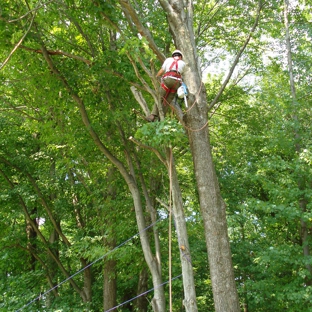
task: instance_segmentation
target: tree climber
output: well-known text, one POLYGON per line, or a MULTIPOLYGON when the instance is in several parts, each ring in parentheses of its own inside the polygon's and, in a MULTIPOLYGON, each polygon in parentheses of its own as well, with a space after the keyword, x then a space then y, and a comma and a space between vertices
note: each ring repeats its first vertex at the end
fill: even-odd
MULTIPOLYGON (((161 68, 157 73, 156 78, 161 76, 161 85, 159 91, 161 99, 162 108, 165 116, 167 111, 167 110, 175 95, 182 82, 182 74, 184 70, 185 66, 185 62, 182 60, 183 56, 182 52, 180 50, 176 50, 172 52, 172 57, 167 58, 164 62, 161 68)), ((156 103, 155 103, 152 110, 151 115, 145 118, 150 122, 153 122, 159 119, 159 111, 156 103)))

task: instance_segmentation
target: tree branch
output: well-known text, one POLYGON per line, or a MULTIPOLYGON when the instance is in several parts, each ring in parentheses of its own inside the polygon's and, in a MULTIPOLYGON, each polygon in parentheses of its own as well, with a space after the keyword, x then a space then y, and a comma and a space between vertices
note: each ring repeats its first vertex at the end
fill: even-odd
POLYGON ((260 17, 260 13, 263 6, 262 0, 259 0, 258 4, 258 8, 256 18, 253 26, 248 36, 245 41, 244 45, 242 46, 235 59, 225 80, 219 90, 217 94, 211 103, 208 107, 208 110, 211 110, 215 105, 218 101, 224 90, 229 82, 230 79, 233 73, 235 68, 238 63, 240 58, 247 46, 252 36, 252 35, 256 28, 259 22, 260 17))
MULTIPOLYGON (((67 56, 67 57, 81 61, 89 65, 92 63, 91 61, 79 56, 74 55, 60 50, 47 50, 47 53, 50 55, 56 55, 67 56)), ((18 48, 20 48, 37 53, 43 54, 43 51, 39 49, 27 48, 29 47, 23 46, 22 45, 18 48)))
POLYGON ((129 140, 133 142, 137 145, 145 149, 147 149, 155 153, 156 155, 165 166, 167 167, 167 163, 166 160, 157 149, 154 148, 144 144, 138 141, 134 138, 131 136, 130 135, 129 140))
POLYGON ((156 55, 158 59, 162 62, 165 60, 165 56, 161 53, 154 41, 151 34, 148 29, 144 27, 140 20, 140 19, 132 6, 128 0, 119 0, 119 2, 122 8, 128 12, 140 35, 146 38, 149 44, 149 46, 156 55))
POLYGON ((9 55, 4 61, 0 67, 0 71, 5 67, 14 53, 19 47, 23 41, 30 30, 33 24, 35 16, 35 14, 33 14, 30 24, 27 30, 18 42, 10 53, 9 55))
POLYGON ((136 87, 132 86, 130 89, 134 96, 136 100, 140 105, 146 116, 150 115, 150 111, 146 102, 141 92, 136 89, 136 87))

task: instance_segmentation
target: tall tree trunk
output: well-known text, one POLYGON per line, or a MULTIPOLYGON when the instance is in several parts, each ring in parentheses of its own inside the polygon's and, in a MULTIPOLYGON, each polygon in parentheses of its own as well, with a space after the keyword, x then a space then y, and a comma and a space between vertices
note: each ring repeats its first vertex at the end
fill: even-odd
MULTIPOLYGON (((56 257, 59 258, 59 236, 57 232, 53 227, 51 231, 49 239, 49 243, 51 247, 50 247, 56 257)), ((57 265, 54 260, 49 254, 48 257, 47 261, 51 277, 51 281, 53 281, 53 287, 56 286, 57 282, 56 278, 58 269, 57 265)), ((47 306, 48 307, 52 306, 55 294, 54 291, 52 294, 51 292, 47 294, 47 298, 46 302, 47 306)), ((58 291, 57 287, 55 291, 58 291)))
POLYGON ((225 203, 221 197, 220 190, 212 158, 209 138, 206 93, 201 78, 196 51, 195 38, 193 31, 192 8, 192 1, 181 1, 178 3, 175 1, 159 0, 167 14, 169 26, 173 34, 176 45, 185 55, 184 59, 188 65, 187 71, 185 74, 185 81, 189 88, 190 94, 189 99, 191 108, 187 114, 185 120, 190 142, 199 197, 201 213, 203 218, 205 234, 215 307, 216 312, 240 312, 238 296, 235 283, 230 246, 229 242, 226 216, 225 209, 225 203))
MULTIPOLYGON (((225 204, 221 196, 210 148, 208 129, 206 126, 203 130, 197 132, 193 131, 189 131, 189 136, 193 158, 199 196, 201 212, 204 224, 205 234, 212 285, 215 308, 217 312, 236 312, 240 311, 234 276, 230 247, 229 243, 225 204)), ((193 129, 198 129, 202 123, 207 123, 207 118, 203 115, 199 118, 192 116, 188 120, 187 124, 193 129)))
MULTIPOLYGON (((140 295, 144 293, 148 290, 148 271, 146 267, 143 267, 143 268, 140 273, 139 278, 139 280, 137 290, 137 295, 140 295)), ((147 312, 148 308, 148 301, 145 295, 138 297, 135 302, 136 307, 138 312, 147 312)))
POLYGON ((141 232, 140 238, 142 247, 146 262, 149 267, 152 277, 153 284, 155 288, 154 291, 154 297, 152 301, 153 312, 165 312, 166 308, 164 291, 163 287, 159 287, 162 283, 161 265, 153 255, 151 251, 151 247, 149 242, 148 233, 144 229, 142 225, 145 224, 144 217, 140 195, 139 189, 133 185, 130 185, 130 189, 135 205, 134 205, 136 213, 137 224, 140 225, 139 229, 141 232))
MULTIPOLYGON (((296 90, 293 72, 293 66, 291 45, 291 41, 289 29, 288 14, 289 2, 288 0, 284 0, 284 19, 286 38, 285 37, 286 42, 287 56, 289 79, 290 85, 290 89, 292 101, 292 111, 294 112, 292 116, 294 123, 295 127, 294 132, 294 139, 295 149, 298 154, 301 152, 301 138, 300 134, 298 130, 298 125, 299 121, 296 113, 297 109, 297 103, 296 90)), ((307 223, 302 216, 300 222, 301 226, 300 235, 302 243, 303 249, 303 254, 307 259, 310 255, 310 249, 309 244, 310 236, 308 227, 307 223)), ((302 195, 304 197, 299 199, 299 208, 301 209, 301 213, 304 214, 307 210, 308 200, 302 195)), ((312 266, 306 260, 306 269, 310 272, 310 277, 305 280, 308 285, 312 285, 312 266)), ((297 182, 299 190, 304 191, 306 183, 301 176, 298 176, 297 182)))
POLYGON ((104 277, 103 286, 103 307, 104 311, 106 311, 112 308, 117 305, 116 298, 117 287, 116 270, 116 260, 112 259, 106 259, 104 260, 103 273, 104 277))
MULTIPOLYGON (((166 152, 166 159, 163 158, 160 153, 156 153, 160 160, 166 165, 170 179, 171 188, 173 203, 172 212, 173 212, 180 251, 180 258, 182 270, 184 293, 184 298, 183 302, 187 312, 197 312, 196 293, 195 289, 194 274, 191 259, 190 249, 188 240, 188 236, 185 217, 183 208, 182 195, 177 174, 173 155, 171 149, 167 147, 166 152)), ((147 191, 144 183, 142 181, 143 191, 147 200, 147 205, 151 211, 152 221, 155 222, 156 220, 152 210, 153 210, 152 205, 147 195, 147 191)), ((139 143, 132 138, 133 142, 139 143)), ((143 106, 139 99, 140 106, 143 106)), ((136 98, 140 99, 141 95, 136 98)), ((157 242, 156 237, 155 240, 157 242)))
POLYGON ((89 265, 88 267, 89 263, 86 259, 82 258, 80 260, 83 268, 85 268, 83 271, 83 280, 84 284, 83 289, 84 294, 83 298, 84 302, 91 302, 92 300, 92 271, 90 266, 89 265))
MULTIPOLYGON (((103 304, 104 312, 112 308, 117 305, 117 277, 116 268, 117 262, 114 258, 110 259, 104 259, 103 274, 104 281, 103 282, 103 304)), ((102 229, 103 241, 104 246, 110 250, 113 250, 116 246, 116 238, 113 224, 117 221, 113 213, 109 213, 115 209, 110 204, 102 213, 101 219, 104 224, 106 224, 106 231, 110 229, 108 234, 104 236, 104 228, 102 229)), ((105 191, 104 200, 107 202, 113 202, 116 198, 116 185, 112 182, 115 180, 117 172, 116 168, 112 164, 108 169, 106 180, 108 187, 106 193, 105 191)))
POLYGON ((185 217, 183 207, 182 196, 172 152, 168 148, 167 153, 167 159, 169 175, 171 178, 171 186, 173 205, 173 213, 178 241, 180 252, 180 259, 182 268, 182 272, 184 292, 184 298, 183 302, 186 312, 197 312, 196 293, 195 288, 194 275, 192 263, 191 258, 190 248, 188 240, 188 236, 185 217))
MULTIPOLYGON (((35 270, 36 260, 32 252, 32 250, 36 250, 36 240, 37 236, 36 231, 32 228, 32 224, 38 225, 36 218, 32 218, 32 223, 30 223, 26 218, 26 224, 27 244, 27 248, 29 251, 30 258, 29 261, 30 270, 34 271, 35 270)), ((35 208, 31 210, 31 215, 36 215, 36 208, 35 208)))

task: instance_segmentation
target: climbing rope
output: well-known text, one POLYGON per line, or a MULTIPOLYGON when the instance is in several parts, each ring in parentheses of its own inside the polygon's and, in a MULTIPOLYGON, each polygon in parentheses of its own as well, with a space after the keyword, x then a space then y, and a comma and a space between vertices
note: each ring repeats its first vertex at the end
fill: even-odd
MULTIPOLYGON (((195 95, 195 99, 193 103, 185 112, 186 113, 190 111, 195 105, 197 102, 197 97, 200 93, 202 89, 203 83, 202 81, 201 84, 196 96, 195 95)), ((208 118, 207 121, 201 128, 197 129, 193 129, 188 127, 184 125, 182 126, 186 129, 193 132, 197 132, 202 130, 207 126, 209 121, 208 122, 208 118)))
MULTIPOLYGON (((197 132, 203 130, 208 124, 209 120, 207 120, 207 121, 203 126, 198 129, 193 129, 184 125, 184 123, 180 120, 181 123, 184 128, 188 130, 193 132, 197 132)), ((197 97, 200 93, 202 89, 203 83, 202 81, 199 89, 197 93, 197 96, 195 96, 195 99, 193 103, 184 113, 186 113, 190 111, 195 105, 197 102, 197 97)), ((171 104, 167 102, 166 99, 165 97, 164 100, 165 102, 166 100, 166 105, 170 105, 169 106, 173 112, 175 109, 174 105, 171 104)))
POLYGON ((168 236, 169 244, 169 302, 170 312, 172 312, 172 281, 171 283, 172 275, 172 226, 172 209, 171 205, 172 199, 172 148, 170 148, 169 151, 169 231, 169 238, 168 236))

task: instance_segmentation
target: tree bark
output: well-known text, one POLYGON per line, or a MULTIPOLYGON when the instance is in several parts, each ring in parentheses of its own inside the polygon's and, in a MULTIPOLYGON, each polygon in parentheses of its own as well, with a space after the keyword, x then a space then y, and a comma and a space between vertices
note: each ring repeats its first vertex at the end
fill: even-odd
POLYGON ((188 240, 188 236, 185 217, 183 207, 182 196, 172 152, 168 148, 167 153, 167 158, 169 175, 171 178, 171 186, 173 205, 173 213, 175 225, 175 229, 177 234, 180 253, 180 258, 182 269, 182 273, 184 292, 184 298, 183 302, 186 312, 197 312, 196 293, 195 288, 194 275, 192 263, 191 258, 190 248, 188 240))
POLYGON ((104 275, 103 290, 103 307, 104 311, 106 311, 112 308, 117 305, 116 298, 117 287, 116 270, 116 261, 112 259, 108 259, 110 260, 105 260, 103 268, 104 275))
MULTIPOLYGON (((29 251, 30 257, 29 262, 29 266, 31 271, 35 271, 36 260, 33 254, 32 255, 32 250, 36 250, 36 243, 37 236, 36 231, 32 228, 32 224, 36 225, 37 226, 38 224, 36 218, 32 218, 32 223, 29 222, 26 217, 25 222, 26 220, 26 224, 27 244, 27 248, 29 251)), ((36 215, 35 212, 36 212, 36 208, 34 208, 30 214, 32 215, 36 215)))
MULTIPOLYGON (((104 312, 112 308, 117 305, 117 274, 116 270, 117 262, 114 257, 110 259, 104 259, 103 274, 103 306, 104 312)), ((116 235, 115 230, 113 224, 117 221, 113 213, 113 215, 108 211, 113 211, 113 205, 109 205, 106 210, 102 212, 101 218, 108 229, 110 229, 107 235, 104 235, 104 228, 102 229, 103 241, 103 245, 110 250, 113 250, 116 246, 116 235)), ((111 183, 115 180, 117 172, 116 168, 112 164, 107 171, 106 180, 108 186, 105 192, 104 196, 104 200, 108 202, 113 202, 116 198, 117 191, 114 183, 111 183)), ((106 234, 108 230, 106 228, 106 234)))
MULTIPOLYGON (((139 280, 138 284, 137 293, 138 296, 144 293, 148 290, 148 272, 146 267, 144 267, 141 271, 139 276, 139 280)), ((147 312, 148 308, 148 301, 145 295, 142 295, 144 296, 140 296, 136 301, 135 304, 138 312, 147 312)))
POLYGON ((200 204, 201 213, 203 218, 212 285, 215 308, 216 312, 240 312, 238 296, 235 283, 231 254, 227 229, 227 223, 225 211, 225 205, 222 199, 212 157, 211 152, 208 128, 208 114, 206 95, 205 89, 201 79, 200 70, 196 50, 195 37, 193 32, 192 5, 192 1, 175 1, 159 0, 167 14, 169 25, 173 34, 176 45, 185 55, 184 59, 188 65, 184 78, 190 91, 189 102, 190 109, 186 116, 185 121, 188 133, 192 154, 200 204))
MULTIPOLYGON (((206 243, 207 247, 213 293, 215 308, 217 312, 236 312, 240 311, 234 276, 231 254, 228 235, 225 204, 221 196, 216 174, 211 153, 207 126, 200 132, 190 131, 189 136, 193 157, 195 174, 197 183, 201 212, 204 224, 206 243)), ((193 118, 186 123, 193 128, 201 126, 199 122, 193 118)), ((203 122, 208 122, 203 118, 203 122)))

